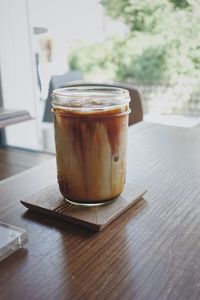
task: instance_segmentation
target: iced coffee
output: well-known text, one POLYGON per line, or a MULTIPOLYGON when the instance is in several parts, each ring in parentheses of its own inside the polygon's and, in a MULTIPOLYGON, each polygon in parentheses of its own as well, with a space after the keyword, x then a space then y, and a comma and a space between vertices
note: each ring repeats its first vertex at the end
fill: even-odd
POLYGON ((54 120, 56 150, 57 168, 57 175, 60 191, 64 198, 72 202, 87 205, 95 205, 105 203, 111 201, 121 193, 124 187, 126 172, 127 132, 128 125, 129 105, 130 100, 128 91, 119 88, 97 87, 90 87, 86 87, 57 89, 53 91, 52 101, 54 120))

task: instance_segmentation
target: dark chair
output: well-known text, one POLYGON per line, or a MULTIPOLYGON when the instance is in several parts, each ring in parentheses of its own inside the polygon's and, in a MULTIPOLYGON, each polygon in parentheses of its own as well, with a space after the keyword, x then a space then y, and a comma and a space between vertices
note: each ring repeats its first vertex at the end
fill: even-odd
POLYGON ((79 80, 82 80, 82 76, 80 72, 75 70, 71 71, 69 71, 63 74, 59 75, 52 76, 49 85, 48 96, 47 96, 44 114, 43 119, 44 122, 53 122, 53 117, 51 111, 51 96, 54 89, 61 88, 67 82, 71 82, 79 80))
POLYGON ((82 81, 71 81, 73 82, 68 82, 63 86, 66 87, 86 86, 100 86, 115 87, 124 88, 128 90, 131 98, 130 105, 131 112, 129 118, 129 126, 135 123, 139 122, 143 120, 143 115, 142 104, 140 96, 138 91, 131 86, 131 85, 123 83, 115 83, 111 84, 103 83, 94 83, 82 81))

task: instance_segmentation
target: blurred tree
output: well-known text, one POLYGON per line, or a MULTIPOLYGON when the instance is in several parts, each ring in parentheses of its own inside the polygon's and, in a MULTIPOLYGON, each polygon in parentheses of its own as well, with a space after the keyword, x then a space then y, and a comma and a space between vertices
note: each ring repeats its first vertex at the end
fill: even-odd
POLYGON ((185 8, 189 6, 190 5, 188 1, 184 0, 169 0, 172 4, 173 2, 174 7, 183 8, 185 8))
POLYGON ((107 14, 114 19, 121 19, 130 30, 124 38, 116 38, 109 39, 104 42, 94 45, 82 45, 71 54, 70 61, 71 68, 78 68, 90 77, 93 77, 95 73, 102 72, 107 75, 107 78, 113 80, 133 80, 151 83, 168 80, 175 81, 178 77, 183 75, 190 76, 199 76, 200 60, 200 15, 197 11, 196 6, 191 5, 189 0, 122 0, 100 0, 107 14))
POLYGON ((154 31, 157 25, 162 19, 163 13, 164 15, 165 10, 170 10, 171 6, 168 0, 156 0, 152 1, 148 0, 123 0, 125 1, 117 0, 100 0, 106 12, 111 18, 115 19, 119 19, 127 25, 131 31, 146 31, 150 32, 154 31))

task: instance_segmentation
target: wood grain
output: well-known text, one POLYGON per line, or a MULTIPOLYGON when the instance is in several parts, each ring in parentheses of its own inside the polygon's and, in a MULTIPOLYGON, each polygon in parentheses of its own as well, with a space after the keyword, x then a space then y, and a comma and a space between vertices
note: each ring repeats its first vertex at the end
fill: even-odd
POLYGON ((54 155, 32 150, 25 150, 7 146, 5 146, 0 148, 0 180, 4 179, 8 177, 16 174, 26 170, 54 158, 54 155))
POLYGON ((128 210, 102 231, 96 234, 87 229, 31 212, 27 211, 18 201, 23 197, 55 182, 56 174, 55 161, 49 162, 42 166, 37 167, 0 182, 0 218, 2 222, 10 223, 28 230, 29 242, 25 248, 11 256, 0 264, 0 276, 1 300, 24 299, 136 299, 144 300, 165 299, 195 300, 200 298, 200 262, 199 258, 200 248, 200 150, 200 128, 187 129, 142 123, 129 127, 129 143, 127 179, 147 188, 147 192, 144 203, 128 210))
POLYGON ((34 211, 46 214, 51 217, 55 217, 63 220, 64 221, 72 223, 92 229, 96 231, 100 231, 107 225, 122 214, 135 203, 142 198, 146 191, 145 189, 133 183, 126 183, 123 192, 117 197, 109 203, 99 206, 90 207, 86 207, 79 205, 73 205, 65 200, 60 193, 57 182, 40 190, 22 199, 21 202, 24 206, 34 211))

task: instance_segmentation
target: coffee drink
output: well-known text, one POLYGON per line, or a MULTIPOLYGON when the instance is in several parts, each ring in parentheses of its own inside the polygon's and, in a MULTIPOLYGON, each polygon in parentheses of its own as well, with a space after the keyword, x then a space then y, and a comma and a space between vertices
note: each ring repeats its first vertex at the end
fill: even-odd
POLYGON ((65 199, 70 200, 75 203, 88 204, 96 204, 108 202, 113 199, 121 193, 124 187, 126 172, 127 132, 128 125, 129 105, 129 95, 126 90, 115 88, 82 87, 80 88, 68 88, 55 90, 53 93, 53 99, 52 103, 53 107, 55 135, 58 183, 61 193, 65 199))

